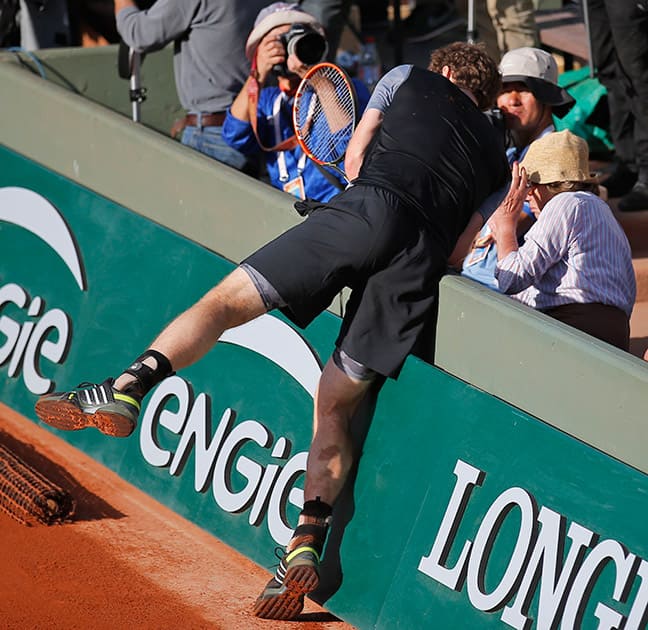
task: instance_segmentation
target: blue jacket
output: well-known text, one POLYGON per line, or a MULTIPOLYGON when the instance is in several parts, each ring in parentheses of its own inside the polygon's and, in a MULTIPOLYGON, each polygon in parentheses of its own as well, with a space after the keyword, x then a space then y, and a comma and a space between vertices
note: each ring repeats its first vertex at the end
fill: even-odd
MULTIPOLYGON (((283 179, 280 175, 280 156, 278 152, 263 152, 271 184, 275 187, 283 190, 285 181, 290 181, 301 175, 304 179, 305 198, 326 202, 342 189, 328 181, 315 164, 305 156, 301 148, 297 146, 291 150, 282 152, 285 159, 286 173, 283 179)), ((292 98, 283 97, 278 87, 264 87, 259 94, 257 125, 257 131, 261 140, 265 146, 274 146, 280 140, 286 139, 293 135, 292 114, 292 98), (280 138, 276 138, 273 112, 278 98, 282 99, 278 119, 280 138)), ((221 136, 228 145, 247 155, 261 152, 251 124, 237 119, 228 109, 221 136)), ((359 81, 354 78, 353 82, 357 93, 360 113, 363 111, 369 99, 368 89, 359 81)), ((347 184, 333 169, 328 170, 339 182, 342 188, 347 184)), ((345 169, 343 163, 339 167, 345 169)))

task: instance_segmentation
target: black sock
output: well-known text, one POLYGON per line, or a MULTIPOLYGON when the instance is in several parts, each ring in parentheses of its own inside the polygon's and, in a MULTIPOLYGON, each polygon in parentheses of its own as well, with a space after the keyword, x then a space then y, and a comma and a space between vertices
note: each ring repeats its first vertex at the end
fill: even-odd
POLYGON ((316 519, 324 521, 330 518, 332 513, 332 506, 321 501, 322 500, 318 497, 314 500, 306 501, 301 512, 301 515, 315 518, 316 519))
POLYGON ((332 507, 321 501, 318 496, 317 500, 306 501, 300 515, 300 520, 306 520, 302 524, 298 525, 294 532, 288 545, 288 550, 292 550, 300 546, 306 545, 315 549, 320 557, 325 543, 332 512, 332 507))

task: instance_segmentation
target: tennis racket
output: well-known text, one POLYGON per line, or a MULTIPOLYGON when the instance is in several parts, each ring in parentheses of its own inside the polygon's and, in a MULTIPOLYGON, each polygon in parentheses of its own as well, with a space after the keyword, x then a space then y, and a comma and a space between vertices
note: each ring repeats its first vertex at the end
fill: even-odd
POLYGON ((340 67, 328 62, 324 62, 311 67, 302 80, 294 97, 293 114, 293 123, 298 144, 309 158, 319 165, 331 167, 349 182, 344 172, 337 166, 343 159, 350 139, 356 126, 358 113, 356 93, 350 78, 340 67))

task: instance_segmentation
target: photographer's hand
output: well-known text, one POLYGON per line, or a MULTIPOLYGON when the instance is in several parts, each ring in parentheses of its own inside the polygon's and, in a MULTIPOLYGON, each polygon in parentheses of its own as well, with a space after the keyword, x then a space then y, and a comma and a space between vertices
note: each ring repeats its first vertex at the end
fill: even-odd
POLYGON ((231 114, 240 121, 251 122, 249 107, 249 91, 251 82, 256 82, 259 90, 263 86, 275 65, 283 63, 286 58, 285 48, 279 37, 279 33, 288 27, 279 27, 279 29, 274 29, 263 38, 259 44, 255 52, 255 57, 256 75, 248 77, 243 87, 233 102, 230 108, 231 114))
POLYGON ((264 84, 275 65, 284 63, 286 60, 286 53, 284 45, 280 40, 275 32, 271 32, 262 39, 257 49, 256 54, 257 79, 262 86, 264 84))

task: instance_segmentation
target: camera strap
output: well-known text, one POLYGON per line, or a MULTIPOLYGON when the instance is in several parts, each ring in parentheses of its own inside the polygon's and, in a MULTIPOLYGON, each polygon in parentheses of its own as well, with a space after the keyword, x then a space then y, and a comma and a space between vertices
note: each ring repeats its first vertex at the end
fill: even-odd
POLYGON ((261 149, 266 152, 279 151, 284 151, 292 149, 297 146, 297 137, 294 135, 271 147, 266 147, 261 140, 258 134, 257 127, 257 121, 259 92, 260 88, 259 83, 256 77, 256 59, 254 59, 247 90, 248 94, 248 109, 250 121, 253 130, 257 141, 261 149))

